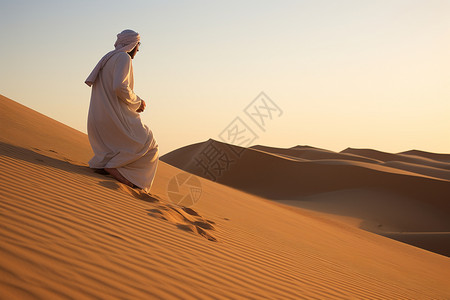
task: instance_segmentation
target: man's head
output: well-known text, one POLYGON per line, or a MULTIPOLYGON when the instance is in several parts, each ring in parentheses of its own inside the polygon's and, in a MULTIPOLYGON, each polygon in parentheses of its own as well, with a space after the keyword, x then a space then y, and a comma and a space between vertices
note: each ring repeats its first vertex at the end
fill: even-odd
POLYGON ((140 43, 139 41, 138 44, 129 52, 127 52, 131 57, 133 59, 138 51, 139 51, 140 43))
POLYGON ((92 86, 94 83, 100 71, 105 65, 108 60, 115 54, 118 52, 128 52, 132 59, 139 50, 140 38, 140 34, 132 30, 125 30, 117 35, 117 39, 114 45, 115 50, 109 52, 101 59, 88 77, 85 82, 88 86, 92 86))
POLYGON ((140 38, 140 34, 132 30, 127 29, 123 31, 117 35, 117 39, 114 45, 116 50, 118 50, 126 52, 133 58, 139 50, 140 38))

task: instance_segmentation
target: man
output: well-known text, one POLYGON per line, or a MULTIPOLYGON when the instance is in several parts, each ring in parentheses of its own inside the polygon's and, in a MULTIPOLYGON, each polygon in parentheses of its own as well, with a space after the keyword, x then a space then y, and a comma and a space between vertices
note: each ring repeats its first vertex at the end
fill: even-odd
POLYGON ((118 34, 115 44, 115 50, 109 52, 100 60, 85 82, 88 86, 92 86, 92 90, 88 118, 88 137, 95 156, 89 162, 90 167, 96 169, 103 169, 119 181, 131 187, 138 187, 148 192, 154 179, 158 162, 158 146, 150 129, 142 123, 139 113, 143 112, 147 106, 144 101, 133 92, 134 84, 132 60, 139 50, 140 42, 140 36, 137 32, 130 30, 125 30, 118 34))

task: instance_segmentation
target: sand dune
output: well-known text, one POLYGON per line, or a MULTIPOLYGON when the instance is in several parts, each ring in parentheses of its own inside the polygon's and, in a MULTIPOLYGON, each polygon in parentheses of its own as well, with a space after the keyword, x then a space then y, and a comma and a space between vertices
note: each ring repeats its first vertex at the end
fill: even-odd
POLYGON ((450 180, 450 155, 432 153, 415 150, 403 152, 398 155, 369 150, 362 151, 353 151, 356 149, 347 149, 340 153, 333 152, 333 151, 306 146, 297 146, 287 149, 257 145, 249 148, 258 150, 288 158, 297 158, 303 161, 312 160, 343 160, 347 162, 352 161, 356 161, 370 163, 391 167, 398 169, 428 176, 440 179, 450 180), (371 153, 368 156, 377 158, 372 158, 350 153, 353 152, 363 154, 371 153))
POLYGON ((360 149, 348 148, 340 152, 345 153, 353 154, 375 159, 380 161, 387 162, 393 161, 400 162, 404 162, 411 163, 433 167, 448 170, 450 170, 450 163, 434 160, 427 157, 418 156, 416 155, 414 156, 402 154, 394 154, 380 151, 371 149, 360 149))
POLYGON ((391 232, 393 233, 387 232, 379 234, 408 244, 427 249, 428 250, 448 256, 450 256, 450 232, 391 232))
POLYGON ((287 149, 257 145, 249 148, 263 151, 269 153, 278 154, 305 159, 311 160, 330 159, 337 159, 357 161, 373 163, 377 163, 381 161, 361 156, 352 154, 341 153, 337 153, 329 150, 321 149, 316 148, 308 146, 297 146, 287 149))
MULTIPOLYGON (((94 172, 85 166, 91 152, 86 138, 58 123, 53 123, 42 115, 2 98, 1 115, 9 115, 14 108, 15 119, 1 119, 0 170, 0 299, 59 299, 63 298, 140 299, 302 299, 350 299, 445 299, 450 297, 448 281, 450 274, 450 262, 448 258, 379 236, 305 210, 292 208, 201 178, 201 199, 192 207, 178 206, 167 200, 168 183, 182 170, 161 162, 151 195, 124 186, 109 177, 94 172), (45 135, 36 135, 23 122, 42 124, 45 135)), ((193 152, 196 147, 186 147, 193 152)))
POLYGON ((399 153, 400 154, 406 155, 415 156, 432 159, 433 160, 441 161, 443 162, 450 163, 450 154, 445 154, 433 153, 424 151, 416 150, 411 150, 407 151, 399 153))
POLYGON ((398 161, 388 161, 390 162, 386 162, 382 163, 382 165, 391 167, 402 170, 408 171, 413 173, 420 174, 427 176, 433 177, 437 179, 441 179, 450 180, 450 170, 442 169, 429 166, 426 166, 418 164, 404 162, 398 161))
POLYGON ((233 145, 229 145, 213 140, 181 148, 165 155, 160 159, 172 165, 195 174, 254 194, 272 199, 292 199, 318 193, 347 189, 367 187, 385 189, 431 203, 445 210, 450 212, 450 204, 442 195, 450 195, 450 181, 443 178, 437 178, 395 168, 381 164, 374 164, 349 160, 342 160, 320 159, 305 161, 298 161, 270 154, 251 148, 247 149, 233 145), (211 164, 207 171, 205 167, 211 149, 216 149, 231 161, 227 166, 224 158, 222 164, 223 170, 217 171, 217 165, 211 164))
MULTIPOLYGON (((179 149, 162 157, 162 160, 172 165, 195 174, 250 193, 291 205, 334 215, 350 217, 350 223, 372 232, 383 233, 388 229, 400 231, 436 231, 445 232, 450 231, 450 201, 450 183, 448 170, 434 167, 446 164, 426 158, 412 158, 373 150, 355 151, 359 158, 364 154, 370 156, 367 162, 350 157, 345 160, 345 155, 321 149, 307 148, 308 153, 299 160, 293 157, 295 150, 259 146, 246 149, 210 140, 179 149), (211 153, 212 149, 218 149, 235 160, 221 172, 213 172, 215 167, 212 163, 208 173, 202 164, 211 153), (398 224, 415 223, 420 224, 413 229, 398 224), (441 224, 431 228, 427 224, 441 224), (405 159, 416 163, 404 162, 405 159), (397 158, 401 161, 390 161, 397 158), (409 216, 402 219, 402 215, 409 216)), ((444 243, 438 253, 446 255, 450 252, 448 245, 444 243)), ((426 247, 423 242, 419 245, 436 252, 436 246, 426 247)))

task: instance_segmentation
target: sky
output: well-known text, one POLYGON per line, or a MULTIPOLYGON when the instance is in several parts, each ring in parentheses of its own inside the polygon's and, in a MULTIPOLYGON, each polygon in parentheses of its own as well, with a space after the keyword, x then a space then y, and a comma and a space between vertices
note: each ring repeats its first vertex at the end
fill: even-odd
MULTIPOLYGON (((207 140, 234 137, 223 133, 254 133, 250 143, 285 148, 304 144, 339 152, 346 148, 369 148, 395 153, 412 149, 450 154, 450 0, 384 0, 362 1, 358 0, 264 1, 235 0, 219 1, 44 1, 1 1, 0 28, 2 42, 0 49, 0 94, 5 96, 85 133, 91 90, 84 81, 100 58, 112 49, 118 33, 125 29, 132 29, 140 33, 142 46, 133 61, 136 94, 146 101, 147 109, 140 117, 151 128, 163 154, 187 145, 207 140)), ((249 139, 234 139, 235 143, 249 139)))

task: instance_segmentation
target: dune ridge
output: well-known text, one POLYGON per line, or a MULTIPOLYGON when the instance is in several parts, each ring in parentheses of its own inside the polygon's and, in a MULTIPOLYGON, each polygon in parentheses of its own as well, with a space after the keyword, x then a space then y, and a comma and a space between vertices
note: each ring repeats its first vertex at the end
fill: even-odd
POLYGON ((309 160, 334 159, 351 160, 364 162, 375 163, 381 162, 378 160, 369 158, 349 153, 338 153, 328 150, 322 149, 318 149, 313 147, 307 146, 297 146, 287 149, 257 145, 249 148, 263 151, 268 153, 285 155, 309 160))
MULTIPOLYGON (((346 153, 364 156, 375 159, 385 162, 393 161, 400 162, 404 162, 418 164, 438 168, 448 170, 450 170, 450 163, 438 161, 433 159, 429 158, 430 155, 424 156, 414 155, 414 156, 403 154, 396 154, 384 152, 372 149, 364 149, 348 148, 340 152, 342 153, 346 153)), ((415 152, 413 153, 419 154, 419 152, 415 152)), ((437 156, 437 154, 434 155, 437 156)))
MULTIPOLYGON (((445 257, 379 236, 301 209, 295 209, 201 178, 202 198, 192 207, 176 206, 167 199, 167 188, 171 178, 184 171, 161 162, 151 194, 146 194, 118 183, 110 177, 98 174, 86 167, 90 149, 86 139, 84 143, 64 138, 51 122, 46 124, 39 113, 21 115, 19 109, 16 118, 26 117, 30 123, 41 122, 49 137, 55 144, 48 148, 38 136, 30 136, 31 129, 2 131, 0 149, 0 299, 93 299, 156 299, 312 299, 325 298, 344 299, 353 298, 376 299, 423 299, 450 298, 450 290, 447 279, 450 275, 450 260, 445 257), (76 157, 87 157, 78 162, 67 151, 71 148, 79 152, 76 157)), ((2 115, 9 113, 8 107, 0 106, 2 115)), ((16 127, 15 120, 11 120, 3 126, 16 127)))
POLYGON ((450 162, 450 154, 433 153, 419 150, 408 150, 410 151, 405 151, 398 154, 401 154, 415 156, 428 158, 431 159, 448 163, 450 162))

